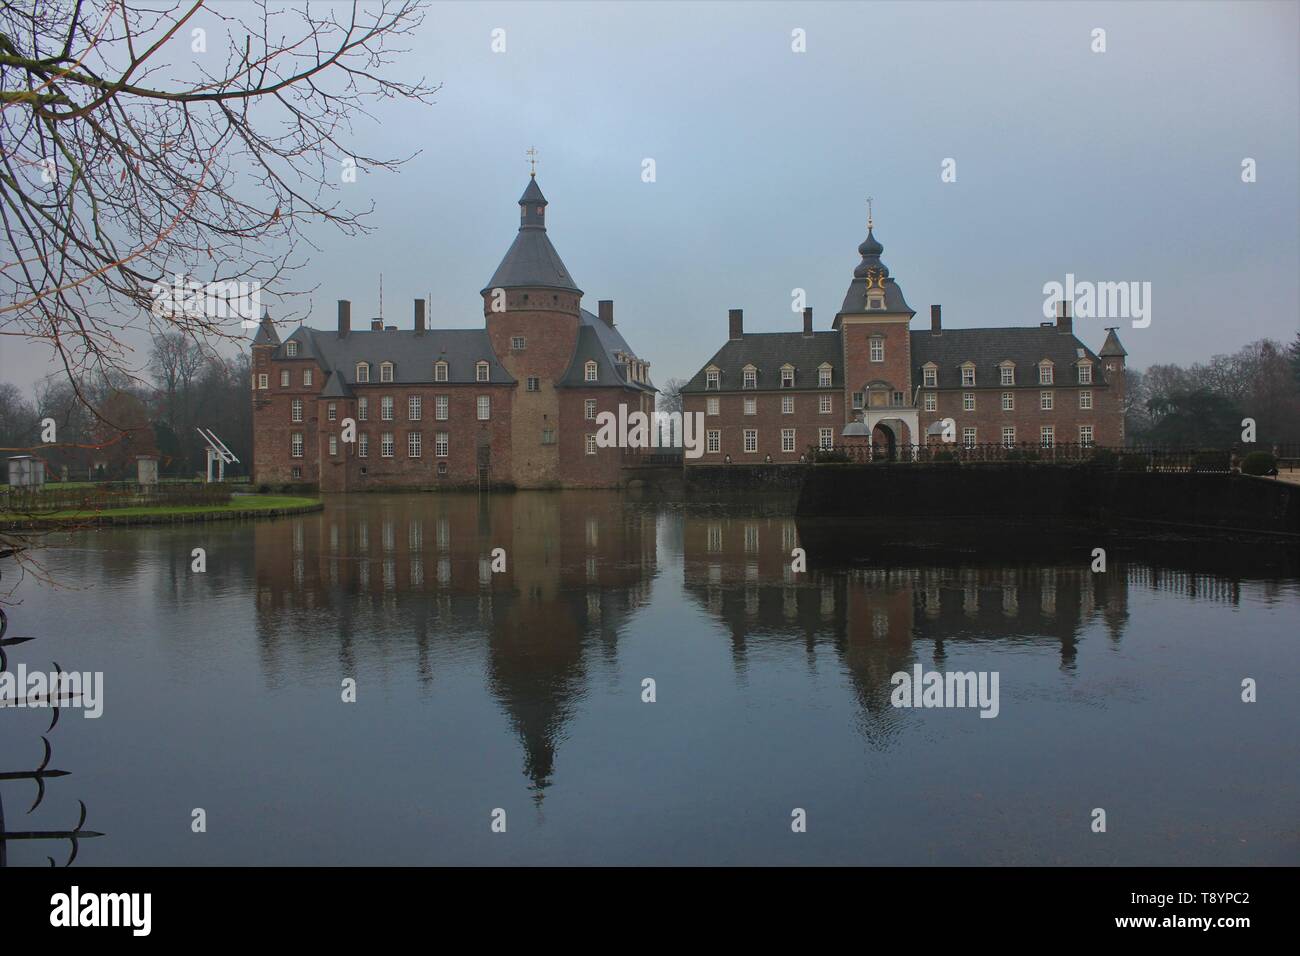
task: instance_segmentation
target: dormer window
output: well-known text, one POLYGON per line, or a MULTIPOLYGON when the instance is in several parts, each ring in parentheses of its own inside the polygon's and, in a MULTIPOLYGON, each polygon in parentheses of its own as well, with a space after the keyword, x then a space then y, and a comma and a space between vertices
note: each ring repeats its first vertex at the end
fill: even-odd
POLYGON ((485 361, 479 361, 476 365, 476 381, 481 382, 485 382, 489 381, 489 364, 485 361))
POLYGON ((822 388, 828 388, 832 386, 832 374, 833 370, 831 366, 827 364, 823 364, 818 371, 818 386, 822 388))
POLYGON ((781 370, 781 388, 794 388, 794 377, 795 371, 792 365, 784 365, 781 370))
POLYGON ((389 362, 382 362, 380 368, 380 381, 383 383, 389 383, 393 381, 394 369, 393 363, 389 362))
POLYGON ((706 390, 718 390, 720 387, 720 374, 719 370, 715 368, 706 370, 706 390))
POLYGON ((967 362, 961 366, 961 381, 963 386, 975 386, 975 364, 967 362))
POLYGON ((1003 362, 1000 367, 1000 384, 1006 386, 1015 385, 1015 368, 1013 363, 1009 362, 1003 362))
POLYGON ((928 364, 923 367, 923 385, 930 388, 937 387, 937 367, 932 364, 928 364))
POLYGON ((756 388, 757 371, 755 367, 751 366, 746 366, 743 370, 743 376, 742 387, 746 389, 752 389, 756 388))
POLYGON ((298 352, 298 343, 293 341, 286 342, 286 357, 292 358, 297 356, 298 352))
POLYGON ((879 335, 873 335, 869 341, 869 351, 870 361, 875 362, 884 362, 884 338, 879 335))
POLYGON ((356 365, 355 373, 355 381, 358 383, 368 383, 370 380, 370 366, 363 362, 356 365))
POLYGON ((1086 361, 1079 364, 1078 369, 1078 380, 1080 384, 1091 384, 1093 380, 1092 375, 1092 368, 1091 363, 1086 361))
POLYGON ((1052 362, 1045 360, 1039 364, 1040 384, 1049 385, 1054 383, 1054 367, 1052 362))
POLYGON ((594 382, 598 381, 598 364, 594 361, 587 361, 584 366, 584 380, 587 382, 594 382))
POLYGON ((448 382, 448 362, 441 360, 434 364, 434 378, 435 382, 448 382))

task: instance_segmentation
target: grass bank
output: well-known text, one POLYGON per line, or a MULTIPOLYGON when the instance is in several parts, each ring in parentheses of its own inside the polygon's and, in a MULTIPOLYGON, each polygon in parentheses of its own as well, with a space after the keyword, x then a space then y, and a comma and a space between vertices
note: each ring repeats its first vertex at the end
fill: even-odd
POLYGON ((157 524, 281 516, 318 511, 324 507, 319 499, 302 497, 259 495, 235 495, 229 502, 219 505, 163 505, 97 510, 89 509, 59 511, 46 514, 30 515, 0 511, 0 527, 10 530, 58 525, 112 525, 157 524))

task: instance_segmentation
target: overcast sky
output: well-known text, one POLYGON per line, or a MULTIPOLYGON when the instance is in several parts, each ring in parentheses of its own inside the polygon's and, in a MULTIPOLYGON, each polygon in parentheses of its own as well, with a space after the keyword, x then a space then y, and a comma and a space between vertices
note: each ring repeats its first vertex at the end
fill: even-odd
MULTIPOLYGON (((381 271, 386 320, 409 328, 413 297, 431 296, 431 326, 481 327, 481 289, 515 236, 529 146, 537 147, 550 236, 593 312, 597 298, 613 298, 617 323, 658 381, 692 375, 725 340, 727 308, 744 308, 747 330, 772 331, 799 328, 790 293, 804 288, 817 328, 829 328, 852 276, 871 194, 883 257, 924 327, 931 303, 942 303, 948 327, 1032 325, 1042 320, 1043 283, 1065 279, 1151 282, 1151 323, 1145 330, 1118 323, 1132 366, 1200 360, 1265 336, 1289 341, 1296 334, 1300 296, 1300 7, 1295 3, 1130 3, 676 4, 648 3, 435 4, 401 70, 443 83, 436 105, 384 104, 378 126, 358 126, 363 153, 422 153, 399 173, 358 176, 352 206, 376 205, 372 235, 350 240, 322 227, 311 234, 321 249, 296 281, 314 286, 312 325, 333 328, 337 298, 352 299, 354 321, 377 314, 381 271), (1242 183, 1242 160, 1257 162, 1257 182, 1242 183), (956 160, 956 182, 941 182, 941 163, 956 160), (506 53, 490 50, 495 28, 505 29, 506 53), (1105 29, 1106 53, 1092 52, 1095 28, 1105 29), (794 29, 806 32, 806 52, 791 51, 794 29), (655 162, 656 182, 641 180, 646 158, 655 162)), ((2 342, 0 378, 28 388, 50 367, 40 347, 2 342)), ((1113 321, 1078 320, 1075 331, 1096 350, 1113 321)))

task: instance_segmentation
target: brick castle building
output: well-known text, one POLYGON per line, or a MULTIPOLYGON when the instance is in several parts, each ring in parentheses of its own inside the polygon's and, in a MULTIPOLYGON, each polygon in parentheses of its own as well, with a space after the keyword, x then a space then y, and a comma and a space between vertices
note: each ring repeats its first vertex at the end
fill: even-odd
POLYGON ((1096 354, 1074 336, 1068 305, 1058 304, 1056 321, 1029 327, 943 329, 939 305, 932 306, 929 330, 910 329, 914 313, 881 257, 883 250, 868 220, 868 236, 858 249, 861 259, 830 331, 814 331, 811 309, 804 309, 802 331, 746 334, 741 309, 730 311, 728 340, 682 389, 684 411, 704 413, 705 453, 687 465, 797 461, 811 449, 870 442, 878 454, 906 456, 909 447, 942 441, 943 420, 952 419, 951 442, 974 449, 981 445, 1051 447, 1062 444, 1122 445, 1125 351, 1112 328, 1096 354))
POLYGON ((656 390, 649 377, 649 363, 639 359, 615 327, 612 301, 600 300, 597 315, 582 308, 582 295, 546 234, 546 201, 533 176, 520 200, 519 232, 482 294, 484 329, 427 329, 424 300, 415 300, 413 327, 400 330, 374 318, 367 328, 353 328, 350 302, 340 300, 336 330, 299 327, 282 342, 268 316, 263 318, 252 345, 254 456, 252 472, 254 483, 317 482, 322 491, 337 492, 382 487, 601 487, 619 484, 623 450, 597 447, 595 418, 603 410, 653 411, 656 390), (355 441, 345 441, 344 419, 355 421, 355 441))

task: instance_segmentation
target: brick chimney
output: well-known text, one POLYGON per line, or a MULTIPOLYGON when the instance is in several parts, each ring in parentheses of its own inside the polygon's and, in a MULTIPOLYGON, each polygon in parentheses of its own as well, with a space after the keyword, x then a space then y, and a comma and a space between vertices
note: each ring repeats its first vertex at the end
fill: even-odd
POLYGON ((349 334, 351 325, 350 300, 338 300, 338 333, 339 337, 343 337, 349 334))
POLYGON ((600 319, 611 328, 614 326, 613 307, 613 300, 598 300, 598 314, 600 319))
POLYGON ((1072 318, 1070 312, 1070 303, 1065 301, 1058 301, 1056 304, 1056 324, 1058 332, 1068 334, 1072 334, 1072 318))
POLYGON ((812 307, 806 307, 803 311, 803 336, 813 336, 812 311, 812 307))
POLYGON ((743 309, 731 309, 729 312, 729 339, 734 340, 740 340, 743 336, 743 309))
POLYGON ((414 328, 417 333, 421 333, 425 332, 426 326, 426 319, 425 310, 426 304, 424 299, 414 299, 414 328))
POLYGON ((942 330, 941 319, 941 305, 937 304, 931 304, 931 330, 932 334, 937 335, 941 334, 942 330))

